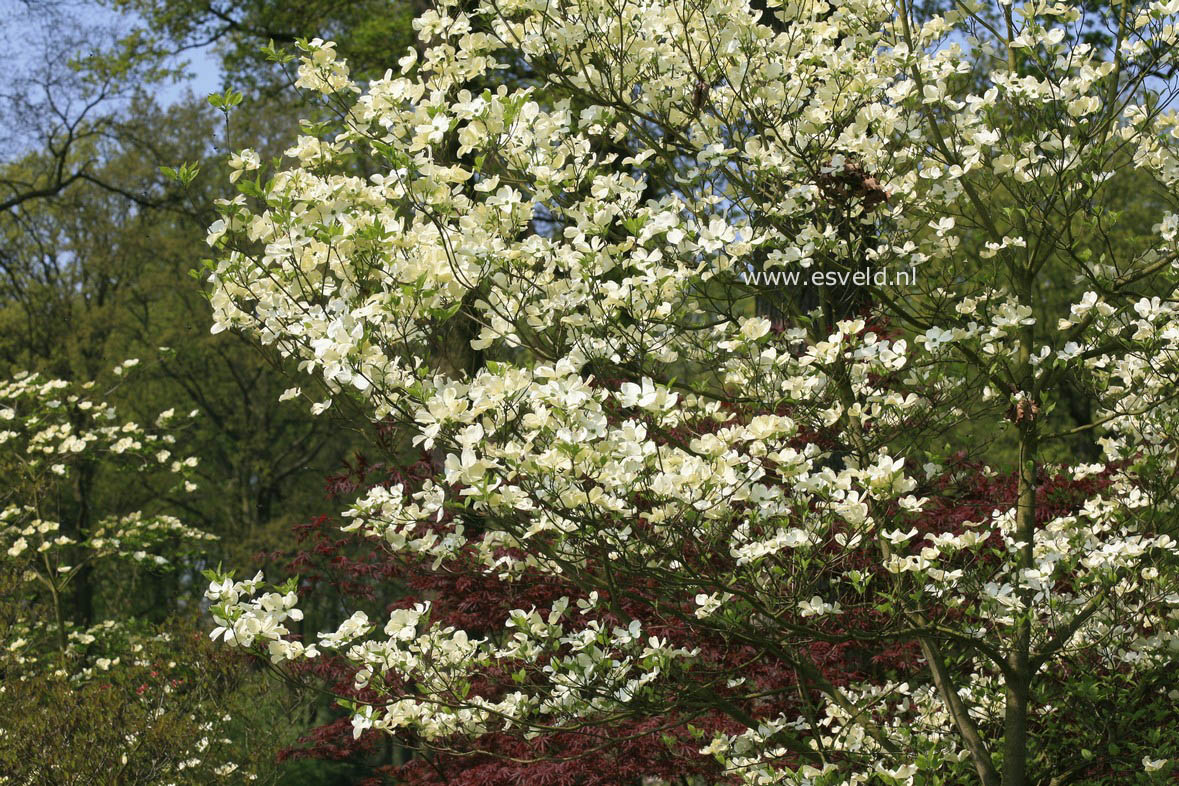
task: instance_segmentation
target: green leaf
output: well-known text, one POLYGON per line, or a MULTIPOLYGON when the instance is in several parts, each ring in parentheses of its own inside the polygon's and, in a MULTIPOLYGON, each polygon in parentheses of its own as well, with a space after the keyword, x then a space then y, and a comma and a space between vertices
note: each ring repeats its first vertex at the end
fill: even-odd
POLYGON ((244 95, 231 89, 227 89, 222 93, 212 93, 208 95, 207 100, 210 105, 224 112, 228 112, 231 107, 239 105, 243 101, 244 95))
POLYGON ((276 46, 274 40, 270 39, 267 44, 259 48, 260 53, 264 55, 267 61, 274 62, 285 65, 295 59, 294 55, 276 46))
POLYGON ((199 164, 195 162, 185 162, 176 168, 165 166, 160 166, 159 171, 168 179, 179 183, 184 186, 188 186, 196 177, 199 173, 200 169, 199 164))

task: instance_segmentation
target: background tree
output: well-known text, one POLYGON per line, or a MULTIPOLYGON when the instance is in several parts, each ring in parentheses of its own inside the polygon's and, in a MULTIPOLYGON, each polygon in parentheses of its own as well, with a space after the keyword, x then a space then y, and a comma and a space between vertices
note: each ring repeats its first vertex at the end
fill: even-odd
MULTIPOLYGON (((199 601, 192 576, 220 560, 239 561, 270 545, 274 536, 319 508, 319 478, 351 448, 356 431, 309 420, 293 407, 274 408, 273 400, 291 384, 292 369, 231 334, 211 335, 207 301, 192 272, 202 266, 204 228, 215 216, 213 200, 224 196, 224 149, 235 134, 267 155, 278 155, 298 133, 297 117, 282 95, 228 121, 202 98, 188 96, 166 106, 155 96, 180 69, 160 51, 116 39, 119 20, 73 4, 25 3, 3 28, 15 55, 2 120, 12 142, 0 166, 4 206, 0 217, 0 373, 32 369, 76 383, 97 378, 109 403, 147 423, 166 407, 201 416, 179 436, 179 449, 202 459, 194 473, 205 494, 167 494, 151 502, 159 509, 228 538, 206 542, 171 572, 136 572, 131 582, 119 571, 85 563, 63 589, 66 619, 85 628, 96 620, 152 624, 184 643, 196 629, 192 612, 199 601), (110 367, 128 357, 142 360, 132 382, 111 375, 110 367), (194 175, 184 185, 164 175, 160 167, 180 168, 194 175)), ((126 724, 113 720, 103 745, 140 732, 151 708, 134 709, 140 684, 164 687, 180 674, 142 659, 142 681, 131 672, 107 675, 117 687, 113 694, 58 680, 10 693, 6 706, 30 714, 37 690, 60 699, 75 688, 70 711, 81 715, 128 700, 126 724)), ((132 474, 79 472, 70 491, 70 524, 89 531, 110 502, 148 491, 132 474)), ((58 769, 53 778, 87 778, 94 761, 60 756, 62 749, 21 736, 39 734, 37 724, 7 725, 13 760, 27 762, 17 773, 40 778, 45 760, 74 761, 82 770, 58 769)), ((258 672, 235 661, 221 670, 202 700, 256 709, 262 695, 258 672)), ((296 719, 290 694, 275 683, 255 718, 296 719)), ((176 647, 178 669, 199 674, 202 648, 176 647)), ((245 745, 248 722, 236 721, 226 728, 245 745)), ((160 773, 145 765, 131 776, 150 783, 160 773)), ((268 754, 249 739, 255 765, 268 754)), ((286 738, 280 733, 269 741, 271 757, 286 738)), ((11 482, 3 491, 19 496, 20 487, 11 482)))

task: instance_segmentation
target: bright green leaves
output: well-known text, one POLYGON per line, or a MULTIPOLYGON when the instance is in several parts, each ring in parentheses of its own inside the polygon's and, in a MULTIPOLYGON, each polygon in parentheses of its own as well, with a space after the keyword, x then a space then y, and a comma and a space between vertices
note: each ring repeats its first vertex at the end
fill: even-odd
POLYGON ((160 166, 159 171, 167 178, 185 187, 189 186, 193 182, 200 172, 200 166, 198 162, 184 162, 178 167, 160 166))

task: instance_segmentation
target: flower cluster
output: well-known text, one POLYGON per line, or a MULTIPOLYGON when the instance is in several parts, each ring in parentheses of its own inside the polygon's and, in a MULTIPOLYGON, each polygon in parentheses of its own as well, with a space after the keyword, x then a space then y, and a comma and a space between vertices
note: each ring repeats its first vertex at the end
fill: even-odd
MULTIPOLYGON (((44 661, 83 675, 114 661, 125 648, 128 633, 112 620, 98 621, 88 631, 75 627, 63 612, 64 602, 77 576, 101 560, 114 560, 148 570, 169 569, 178 555, 200 552, 215 536, 185 524, 172 515, 141 510, 105 515, 89 510, 90 500, 77 497, 80 482, 91 483, 105 471, 136 472, 160 494, 193 492, 196 488, 191 478, 197 458, 174 455, 176 436, 165 429, 182 419, 171 409, 161 414, 153 429, 119 418, 114 406, 96 396, 93 383, 78 384, 21 372, 0 385, 0 459, 6 478, 0 513, 0 546, 5 574, 18 578, 30 603, 44 596, 54 613, 21 619, 5 637, 5 646, 21 674, 44 661)), ((136 364, 129 360, 116 368, 119 377, 136 364)))

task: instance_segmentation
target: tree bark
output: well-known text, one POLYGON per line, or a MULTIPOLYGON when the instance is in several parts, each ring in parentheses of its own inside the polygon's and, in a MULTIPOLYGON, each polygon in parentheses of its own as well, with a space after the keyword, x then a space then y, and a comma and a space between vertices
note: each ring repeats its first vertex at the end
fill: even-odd
MULTIPOLYGON (((1015 536, 1020 545, 1016 561, 1018 588, 1016 593, 1022 603, 1008 657, 1009 672, 1006 676, 1002 786, 1026 786, 1028 753, 1027 721, 1030 701, 1032 674, 1030 651, 1032 592, 1023 585, 1022 572, 1034 566, 1034 547, 1036 531, 1036 500, 1038 433, 1034 372, 1031 362, 1034 340, 1034 326, 1022 327, 1019 338, 1018 369, 1019 389, 1013 393, 1019 398, 1013 409, 1012 417, 1018 429, 1018 483, 1015 536)), ((1032 297, 1032 282, 1029 274, 1023 282, 1021 302, 1030 305, 1032 297)))

